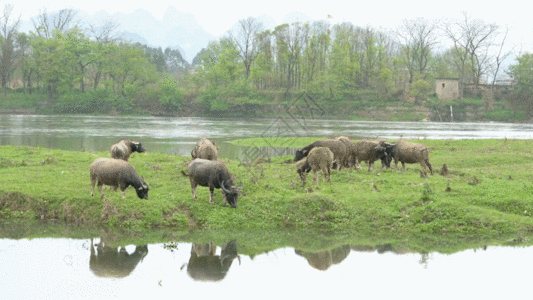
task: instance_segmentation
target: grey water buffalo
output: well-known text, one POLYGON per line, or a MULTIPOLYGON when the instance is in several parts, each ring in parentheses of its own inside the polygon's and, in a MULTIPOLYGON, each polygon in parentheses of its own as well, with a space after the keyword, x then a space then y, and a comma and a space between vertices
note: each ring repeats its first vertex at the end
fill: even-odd
POLYGON ((342 142, 346 147, 346 156, 344 162, 345 163, 344 167, 347 168, 358 167, 356 166, 355 165, 355 161, 356 147, 355 145, 348 137, 344 136, 339 136, 334 139, 334 140, 342 142))
POLYGON ((216 141, 211 139, 206 138, 202 138, 197 142, 195 146, 191 152, 191 157, 194 159, 198 158, 210 160, 217 160, 218 156, 218 149, 216 146, 216 141))
POLYGON ((202 186, 209 187, 210 191, 210 198, 209 200, 210 204, 214 204, 213 199, 213 193, 215 188, 220 189, 225 200, 231 207, 236 208, 239 194, 242 188, 242 181, 238 188, 234 186, 232 176, 226 166, 222 161, 214 160, 215 161, 197 158, 190 162, 187 168, 187 173, 182 170, 182 175, 189 177, 193 194, 193 198, 197 200, 196 192, 196 188, 198 185, 202 186))
POLYGON ((112 145, 110 149, 111 155, 112 158, 119 159, 126 161, 128 161, 130 155, 134 152, 142 153, 146 151, 140 142, 132 141, 127 139, 123 139, 116 143, 112 145))
POLYGON ((354 152, 351 159, 356 159, 351 163, 357 166, 364 161, 368 166, 369 173, 373 168, 374 162, 379 159, 382 163, 381 169, 390 167, 390 162, 391 160, 389 152, 387 152, 387 148, 379 142, 366 140, 364 140, 354 143, 354 152))
POLYGON ((99 244, 94 244, 91 238, 90 251, 90 256, 89 267, 93 274, 99 277, 122 278, 127 277, 146 256, 148 253, 148 249, 146 245, 138 246, 135 247, 135 251, 131 254, 128 253, 124 247, 111 247, 107 245, 101 240, 99 244))
POLYGON ((392 158, 394 158, 395 168, 398 169, 398 162, 402 163, 403 170, 405 171, 405 163, 413 164, 419 162, 424 172, 426 172, 426 165, 432 174, 433 174, 432 166, 429 160, 429 151, 424 144, 413 143, 405 141, 400 139, 392 147, 392 158))
POLYGON ((299 174, 303 185, 305 185, 305 175, 311 171, 313 171, 314 175, 314 182, 317 183, 318 181, 318 171, 323 172, 324 176, 324 181, 329 181, 331 174, 331 169, 333 165, 334 156, 332 152, 329 148, 325 147, 314 147, 309 153, 306 158, 301 159, 296 165, 298 174, 299 174))
POLYGON ((295 162, 299 161, 308 155, 311 150, 316 147, 325 147, 329 148, 334 155, 334 162, 337 166, 337 170, 339 170, 346 165, 347 153, 348 151, 346 146, 343 142, 335 140, 327 139, 329 140, 318 140, 303 148, 296 150, 296 152, 294 160, 295 162))
POLYGON ((110 158, 97 158, 89 167, 90 171, 91 189, 91 197, 94 197, 94 191, 95 183, 98 182, 98 188, 101 195, 105 200, 105 195, 103 194, 102 187, 104 185, 113 186, 115 191, 120 187, 122 193, 122 197, 125 198, 125 190, 130 185, 134 187, 138 197, 142 199, 148 199, 148 195, 149 187, 142 177, 138 175, 134 167, 129 163, 123 160, 110 158))

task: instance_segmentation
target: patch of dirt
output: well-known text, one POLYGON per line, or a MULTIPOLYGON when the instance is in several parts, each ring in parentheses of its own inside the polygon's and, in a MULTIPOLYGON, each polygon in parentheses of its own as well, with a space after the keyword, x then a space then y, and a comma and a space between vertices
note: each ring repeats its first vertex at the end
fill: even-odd
POLYGON ((189 224, 189 230, 192 231, 199 228, 202 229, 204 226, 197 223, 193 217, 190 212, 190 210, 187 206, 183 205, 182 204, 179 208, 181 213, 182 213, 187 217, 189 224))
POLYGON ((100 218, 100 221, 103 222, 113 217, 117 217, 122 215, 118 208, 111 202, 108 200, 104 198, 103 201, 102 210, 100 218))

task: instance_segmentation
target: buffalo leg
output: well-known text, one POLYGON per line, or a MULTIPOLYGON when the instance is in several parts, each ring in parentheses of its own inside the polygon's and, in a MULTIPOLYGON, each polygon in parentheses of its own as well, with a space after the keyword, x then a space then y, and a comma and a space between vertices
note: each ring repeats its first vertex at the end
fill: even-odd
POLYGON ((104 184, 99 181, 98 184, 98 189, 103 199, 104 198, 105 200, 105 196, 102 189, 103 185, 104 184))
POLYGON ((197 185, 192 179, 191 181, 191 187, 192 191, 193 199, 197 200, 198 199, 196 195, 196 189, 197 185))
POLYGON ((92 177, 91 179, 91 197, 94 197, 94 189, 96 181, 95 179, 94 181, 92 177))
POLYGON ((214 187, 212 186, 209 187, 210 191, 210 198, 209 202, 212 206, 214 204, 213 197, 214 191, 214 187))
POLYGON ((426 160, 426 163, 431 173, 432 176, 433 174, 433 172, 431 162, 430 164, 429 160, 426 160))
POLYGON ((405 162, 402 161, 401 163, 402 165, 403 171, 406 171, 405 162))

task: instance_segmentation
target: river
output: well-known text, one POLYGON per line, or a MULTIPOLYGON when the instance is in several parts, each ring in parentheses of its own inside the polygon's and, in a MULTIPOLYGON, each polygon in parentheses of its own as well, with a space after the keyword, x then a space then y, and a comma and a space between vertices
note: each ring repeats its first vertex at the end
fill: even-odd
POLYGON ((147 150, 183 155, 189 155, 195 143, 199 138, 206 137, 217 139, 220 149, 220 156, 231 158, 239 157, 239 148, 226 142, 233 139, 251 137, 297 137, 302 136, 331 137, 341 135, 357 138, 379 138, 393 140, 401 138, 410 139, 485 139, 492 138, 529 139, 533 138, 533 124, 487 123, 449 123, 427 122, 389 122, 300 119, 283 118, 275 119, 222 119, 143 117, 121 116, 117 117, 105 116, 83 116, 35 115, 0 115, 0 145, 21 145, 38 146, 68 150, 89 150, 104 151, 121 138, 128 138, 140 141, 147 150))
MULTIPOLYGON (((212 251, 207 254, 198 250, 203 245, 178 242, 171 250, 164 244, 132 245, 104 248, 96 255, 98 238, 9 238, 0 234, 0 299, 123 299, 164 297, 169 298, 216 297, 240 299, 303 298, 313 299, 335 297, 371 298, 450 299, 515 298, 527 296, 533 256, 533 247, 489 246, 485 248, 464 250, 452 254, 432 253, 416 253, 388 246, 361 247, 348 245, 316 253, 285 247, 252 256, 244 255, 238 241, 229 241, 224 245, 210 245, 212 251), (196 259, 203 259, 214 268, 210 271, 194 270, 193 253, 200 253, 196 259)), ((125 137, 141 141, 147 150, 184 155, 189 155, 196 140, 204 136, 220 140, 221 156, 232 158, 238 156, 239 148, 228 143, 232 139, 248 137, 307 136, 325 137, 343 135, 355 138, 412 139, 469 139, 500 138, 533 139, 533 124, 477 123, 385 122, 300 119, 250 119, 246 120, 190 118, 126 117, 91 116, 36 116, 0 115, 0 144, 38 146, 71 150, 108 150, 110 145, 125 137)))

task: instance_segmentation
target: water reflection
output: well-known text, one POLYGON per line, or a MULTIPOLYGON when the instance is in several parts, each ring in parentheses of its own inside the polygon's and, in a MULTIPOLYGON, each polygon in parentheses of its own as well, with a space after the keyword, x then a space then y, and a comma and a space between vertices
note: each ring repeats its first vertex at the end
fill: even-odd
MULTIPOLYGON (((188 297, 204 298, 230 294, 236 299, 263 298, 328 298, 334 296, 356 295, 362 298, 390 298, 408 294, 411 299, 436 298, 440 299, 523 298, 528 295, 528 287, 533 260, 533 247, 500 247, 490 246, 482 251, 467 249, 448 254, 433 252, 427 254, 415 252, 411 253, 393 242, 369 246, 342 246, 326 251, 303 251, 287 247, 277 248, 252 256, 237 254, 237 250, 252 253, 262 252, 253 245, 234 241, 226 243, 223 249, 211 243, 194 244, 178 242, 171 252, 162 243, 136 247, 140 253, 134 256, 133 245, 126 246, 129 255, 119 255, 121 249, 110 247, 113 259, 122 263, 109 262, 104 270, 120 269, 119 273, 128 276, 104 277, 96 276, 91 267, 90 239, 40 238, 15 240, 0 238, 0 278, 2 299, 125 299, 171 297, 188 297), (194 277, 180 267, 202 257, 212 257, 216 271, 202 271, 208 275, 194 277), (232 263, 240 257, 241 262, 238 267, 232 263)), ((92 244, 94 255, 99 256, 96 238, 92 244)))
POLYGON ((295 253, 306 258, 310 266, 318 270, 326 271, 330 267, 335 264, 340 264, 350 254, 351 248, 348 244, 340 247, 330 250, 319 252, 306 252, 308 251, 295 250, 295 253))
POLYGON ((187 274, 193 279, 199 281, 219 281, 225 278, 235 258, 238 258, 240 265, 240 258, 237 252, 237 244, 236 240, 232 240, 223 247, 220 255, 216 255, 216 246, 211 242, 206 244, 192 243, 191 255, 187 265, 187 274))
POLYGON ((91 237, 90 250, 90 256, 89 267, 93 274, 99 277, 118 278, 123 278, 129 276, 130 274, 136 267, 148 254, 148 249, 147 245, 137 246, 136 245, 134 253, 128 253, 125 247, 109 247, 104 241, 100 240, 100 242, 96 244, 93 243, 93 239, 91 237))

